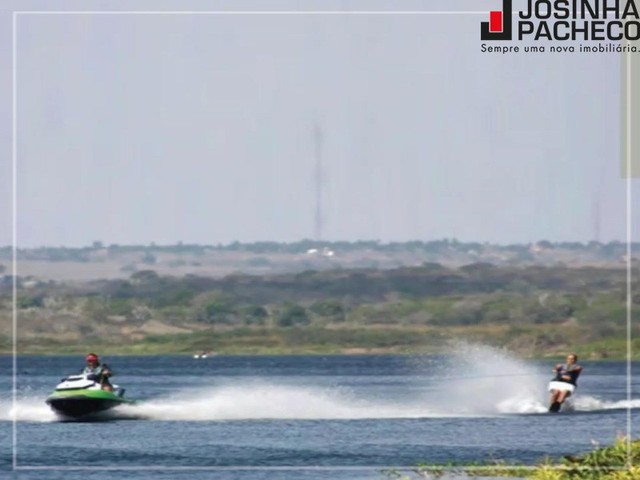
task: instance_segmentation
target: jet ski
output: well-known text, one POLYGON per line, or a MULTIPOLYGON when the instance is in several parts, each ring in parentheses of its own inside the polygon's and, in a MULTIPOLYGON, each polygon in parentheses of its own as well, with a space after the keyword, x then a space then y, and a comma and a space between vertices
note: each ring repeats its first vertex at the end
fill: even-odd
POLYGON ((46 403, 57 413, 65 417, 76 418, 83 417, 110 409, 123 404, 130 404, 135 402, 124 398, 125 390, 113 384, 113 392, 103 390, 101 386, 92 375, 73 375, 65 378, 57 385, 54 392, 46 399, 46 403))

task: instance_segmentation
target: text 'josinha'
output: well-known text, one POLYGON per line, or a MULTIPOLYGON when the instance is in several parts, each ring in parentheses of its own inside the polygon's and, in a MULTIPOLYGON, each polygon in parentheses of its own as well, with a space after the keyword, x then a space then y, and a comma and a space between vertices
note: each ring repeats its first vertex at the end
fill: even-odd
POLYGON ((526 9, 519 12, 518 29, 518 40, 532 38, 536 40, 573 41, 632 41, 640 39, 640 16, 634 0, 527 0, 526 9))

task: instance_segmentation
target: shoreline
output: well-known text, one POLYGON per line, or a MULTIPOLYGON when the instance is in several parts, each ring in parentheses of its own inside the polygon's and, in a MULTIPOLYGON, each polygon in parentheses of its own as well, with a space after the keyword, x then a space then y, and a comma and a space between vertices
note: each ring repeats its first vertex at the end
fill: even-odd
MULTIPOLYGON (((348 349, 340 351, 331 350, 327 351, 316 350, 276 351, 265 349, 266 350, 241 351, 216 351, 207 354, 207 359, 219 357, 304 357, 351 356, 355 357, 380 356, 435 356, 446 355, 447 351, 403 351, 368 349, 357 349, 360 351, 352 351, 348 349)), ((120 357, 130 356, 141 357, 166 356, 177 357, 192 357, 200 353, 196 351, 185 352, 169 351, 148 351, 122 350, 116 351, 112 349, 94 346, 81 349, 76 349, 64 351, 51 350, 45 351, 29 351, 17 352, 16 357, 41 356, 52 357, 84 356, 88 351, 102 352, 101 356, 120 357)), ((522 360, 543 361, 556 361, 562 358, 563 354, 520 355, 515 351, 504 350, 522 360)), ((629 360, 624 356, 592 357, 583 353, 580 357, 580 362, 584 363, 592 361, 605 362, 619 362, 629 360)), ((13 357, 13 351, 0 350, 0 357, 13 357)), ((631 358, 631 362, 640 362, 640 354, 631 358)))
MULTIPOLYGON (((18 337, 16 353, 27 355, 84 355, 89 351, 97 351, 110 355, 184 355, 191 356, 207 351, 215 355, 242 356, 361 355, 442 355, 463 348, 465 344, 486 346, 523 359, 555 360, 564 358, 568 352, 576 352, 581 361, 600 360, 622 361, 627 359, 627 338, 613 336, 595 341, 549 342, 548 336, 557 335, 559 331, 580 333, 574 326, 535 327, 514 332, 504 327, 484 327, 440 328, 408 327, 323 329, 311 327, 296 327, 277 329, 234 329, 226 331, 209 330, 184 334, 148 335, 144 338, 98 338, 94 337, 74 338, 42 336, 18 337)), ((11 355, 14 351, 12 338, 0 337, 0 355, 11 355)), ((633 338, 631 344, 632 360, 640 360, 640 338, 633 338)))

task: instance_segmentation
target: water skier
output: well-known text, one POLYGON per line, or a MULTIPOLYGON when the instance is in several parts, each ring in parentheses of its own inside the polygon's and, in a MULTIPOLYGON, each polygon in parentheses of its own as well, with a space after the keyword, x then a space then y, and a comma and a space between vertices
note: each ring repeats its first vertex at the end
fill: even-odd
POLYGON ((572 395, 577 387, 577 380, 583 368, 575 362, 579 359, 575 353, 571 353, 566 358, 567 364, 559 364, 552 370, 557 374, 548 386, 551 393, 549 412, 558 412, 566 399, 572 395))

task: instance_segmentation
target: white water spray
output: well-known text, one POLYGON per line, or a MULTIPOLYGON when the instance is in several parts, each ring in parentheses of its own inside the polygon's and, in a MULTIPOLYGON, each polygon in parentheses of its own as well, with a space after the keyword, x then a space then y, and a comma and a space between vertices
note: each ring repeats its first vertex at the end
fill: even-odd
POLYGON ((540 413, 546 411, 546 386, 551 375, 518 359, 507 351, 487 346, 458 341, 451 343, 451 353, 437 370, 440 377, 439 384, 442 388, 435 397, 431 396, 430 401, 445 411, 480 415, 487 414, 528 413, 540 413))
POLYGON ((159 399, 139 404, 118 407, 123 414, 158 420, 174 420, 193 421, 216 420, 281 419, 356 419, 379 418, 416 418, 439 415, 427 405, 402 405, 391 403, 372 402, 364 399, 357 399, 337 389, 325 389, 310 387, 295 387, 288 385, 261 384, 256 386, 254 382, 251 386, 237 386, 205 389, 179 399, 171 398, 159 399))
POLYGON ((46 422, 51 422, 57 419, 56 415, 44 401, 44 398, 31 397, 17 399, 15 406, 11 400, 0 400, 0 421, 9 421, 46 422))
MULTIPOLYGON (((548 411, 549 394, 547 387, 553 375, 551 363, 548 367, 534 367, 505 350, 466 342, 451 342, 451 353, 440 367, 443 385, 450 385, 444 390, 448 395, 441 395, 434 405, 442 405, 449 411, 481 415, 494 413, 505 414, 543 413, 548 411)), ((640 400, 610 402, 601 400, 595 397, 582 395, 579 390, 575 396, 569 399, 574 411, 590 411, 635 408, 640 408, 640 400)))

